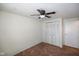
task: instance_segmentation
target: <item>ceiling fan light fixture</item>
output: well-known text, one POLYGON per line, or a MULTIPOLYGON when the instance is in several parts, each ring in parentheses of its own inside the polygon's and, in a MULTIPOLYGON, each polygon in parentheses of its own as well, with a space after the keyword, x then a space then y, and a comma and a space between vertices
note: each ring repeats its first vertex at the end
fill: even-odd
POLYGON ((40 18, 44 18, 46 16, 44 15, 40 15, 40 18))
POLYGON ((48 15, 53 14, 57 13, 55 11, 46 13, 46 11, 41 9, 42 10, 38 9, 36 10, 41 14, 37 15, 40 17, 37 18, 41 19, 46 18, 44 17, 50 18, 52 17, 48 15))

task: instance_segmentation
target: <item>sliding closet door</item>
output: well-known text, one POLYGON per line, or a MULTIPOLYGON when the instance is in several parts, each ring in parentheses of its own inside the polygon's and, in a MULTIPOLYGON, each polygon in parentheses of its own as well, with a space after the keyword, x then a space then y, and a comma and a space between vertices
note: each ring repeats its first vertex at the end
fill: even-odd
POLYGON ((58 21, 48 22, 46 22, 46 23, 45 27, 46 26, 45 30, 46 28, 46 34, 45 32, 46 38, 47 43, 57 46, 62 47, 62 29, 61 31, 62 28, 60 20, 56 20, 58 21))

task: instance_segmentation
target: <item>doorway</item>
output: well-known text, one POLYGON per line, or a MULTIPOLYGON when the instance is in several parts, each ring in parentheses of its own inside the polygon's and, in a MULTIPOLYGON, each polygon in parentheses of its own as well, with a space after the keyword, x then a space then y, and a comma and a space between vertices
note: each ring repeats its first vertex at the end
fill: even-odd
POLYGON ((43 28, 44 26, 44 35, 43 33, 44 37, 44 40, 47 40, 45 42, 56 46, 60 47, 64 46, 62 44, 62 19, 56 19, 52 21, 47 22, 49 21, 45 22, 44 22, 43 26, 44 24, 43 28))

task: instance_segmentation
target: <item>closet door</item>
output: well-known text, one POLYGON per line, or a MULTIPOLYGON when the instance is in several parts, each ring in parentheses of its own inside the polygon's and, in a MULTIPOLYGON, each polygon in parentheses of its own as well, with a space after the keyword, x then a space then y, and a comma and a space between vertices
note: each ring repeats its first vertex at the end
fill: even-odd
POLYGON ((61 23, 60 21, 55 21, 53 22, 47 22, 46 25, 47 29, 46 27, 46 33, 47 31, 46 35, 48 43, 59 47, 62 47, 62 34, 61 30, 62 32, 61 28, 62 30, 61 23))

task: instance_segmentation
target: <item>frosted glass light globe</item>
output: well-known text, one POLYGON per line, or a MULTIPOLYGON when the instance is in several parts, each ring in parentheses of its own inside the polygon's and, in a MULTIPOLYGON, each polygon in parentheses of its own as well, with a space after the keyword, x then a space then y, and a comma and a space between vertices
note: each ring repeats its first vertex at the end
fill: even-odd
POLYGON ((44 15, 40 15, 40 18, 44 18, 46 16, 44 15))

